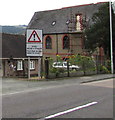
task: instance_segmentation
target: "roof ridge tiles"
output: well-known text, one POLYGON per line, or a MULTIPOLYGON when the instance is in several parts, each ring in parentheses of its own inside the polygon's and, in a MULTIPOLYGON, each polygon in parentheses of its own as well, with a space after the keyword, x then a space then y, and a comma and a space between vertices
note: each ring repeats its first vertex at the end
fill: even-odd
POLYGON ((107 3, 109 1, 104 1, 106 2, 100 2, 94 3, 84 4, 71 6, 64 7, 55 9, 48 10, 38 11, 35 13, 40 12, 46 12, 58 10, 67 9, 68 8, 79 7, 92 5, 95 5, 103 3, 107 3))

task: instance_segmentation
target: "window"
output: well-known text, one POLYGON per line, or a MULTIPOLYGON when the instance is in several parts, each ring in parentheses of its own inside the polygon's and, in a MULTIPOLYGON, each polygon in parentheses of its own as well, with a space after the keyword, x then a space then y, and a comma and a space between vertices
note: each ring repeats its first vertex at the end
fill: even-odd
POLYGON ((54 26, 56 23, 56 21, 53 21, 51 25, 54 26))
POLYGON ((70 21, 71 20, 67 20, 66 23, 66 25, 69 25, 70 21))
POLYGON ((82 29, 82 16, 83 15, 79 14, 77 15, 76 16, 76 31, 81 31, 82 29))
POLYGON ((64 36, 63 41, 63 49, 69 49, 70 44, 70 40, 68 36, 64 36))
POLYGON ((23 62, 21 61, 17 61, 17 70, 23 70, 23 62))
POLYGON ((52 49, 52 40, 50 36, 47 36, 46 39, 46 49, 52 49))
POLYGON ((35 61, 30 61, 30 70, 34 70, 35 68, 35 61))

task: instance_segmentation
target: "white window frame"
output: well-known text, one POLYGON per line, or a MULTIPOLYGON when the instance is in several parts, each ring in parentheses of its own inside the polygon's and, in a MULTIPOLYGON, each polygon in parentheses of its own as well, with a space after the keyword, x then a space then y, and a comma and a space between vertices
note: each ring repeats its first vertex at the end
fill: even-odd
POLYGON ((34 70, 35 68, 35 61, 34 60, 30 60, 30 70, 34 70))
POLYGON ((23 70, 23 63, 20 59, 20 61, 17 61, 17 70, 23 70))

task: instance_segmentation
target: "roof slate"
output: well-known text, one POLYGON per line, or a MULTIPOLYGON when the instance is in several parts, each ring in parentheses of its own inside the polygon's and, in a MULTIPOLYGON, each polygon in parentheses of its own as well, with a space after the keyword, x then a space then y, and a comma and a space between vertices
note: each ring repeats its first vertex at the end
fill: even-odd
POLYGON ((73 14, 74 18, 76 14, 82 14, 84 18, 85 16, 89 22, 90 19, 90 24, 92 24, 92 23, 91 19, 93 14, 98 11, 98 8, 103 4, 107 2, 101 2, 96 4, 91 4, 76 6, 68 7, 60 9, 52 10, 49 11, 45 11, 35 12, 27 28, 30 29, 39 29, 43 30, 43 34, 58 33, 68 33, 68 28, 67 23, 66 25, 67 20, 71 20, 71 17, 73 14), (56 21, 56 24, 54 25, 52 25, 52 21, 53 22, 56 21))
POLYGON ((26 58, 25 53, 26 48, 25 50, 25 44, 26 40, 25 42, 25 36, 21 35, 7 34, 3 33, 2 36, 2 58, 10 58, 12 56, 14 58, 25 58, 25 56, 26 58))

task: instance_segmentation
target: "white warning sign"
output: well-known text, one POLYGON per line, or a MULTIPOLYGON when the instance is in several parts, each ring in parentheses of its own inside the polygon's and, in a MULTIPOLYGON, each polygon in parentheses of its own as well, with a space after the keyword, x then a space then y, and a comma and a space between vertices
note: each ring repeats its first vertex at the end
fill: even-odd
POLYGON ((28 38, 27 41, 28 42, 32 43, 30 42, 36 42, 41 43, 42 41, 42 35, 41 37, 42 33, 41 32, 43 31, 37 30, 28 30, 27 37, 28 38))
POLYGON ((29 29, 27 30, 26 39, 26 56, 34 56, 32 57, 37 56, 42 56, 42 30, 35 30, 29 29))
POLYGON ((27 56, 42 56, 42 44, 37 44, 39 45, 33 44, 27 44, 27 47, 26 52, 27 56))

